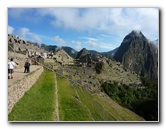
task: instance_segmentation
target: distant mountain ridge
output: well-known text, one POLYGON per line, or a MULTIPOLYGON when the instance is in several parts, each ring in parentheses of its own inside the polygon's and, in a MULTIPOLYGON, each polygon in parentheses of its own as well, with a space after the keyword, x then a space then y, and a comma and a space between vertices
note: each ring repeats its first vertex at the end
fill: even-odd
POLYGON ((102 55, 108 54, 109 56, 113 57, 117 51, 119 47, 116 48, 110 51, 106 52, 102 52, 102 55))

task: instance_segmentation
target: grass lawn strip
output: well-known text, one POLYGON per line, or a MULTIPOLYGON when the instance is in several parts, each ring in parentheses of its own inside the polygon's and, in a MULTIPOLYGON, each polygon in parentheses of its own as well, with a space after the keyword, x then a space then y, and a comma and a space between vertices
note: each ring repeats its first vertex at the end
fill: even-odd
POLYGON ((60 121, 91 121, 94 119, 91 116, 90 112, 89 111, 85 105, 80 101, 76 98, 76 95, 74 90, 70 85, 67 79, 63 78, 57 78, 58 86, 58 91, 59 95, 58 93, 59 103, 59 111, 60 121))
POLYGON ((55 111, 55 88, 54 73, 49 71, 44 71, 37 81, 24 95, 14 107, 10 114, 8 116, 8 120, 11 121, 54 121, 55 119, 54 113, 55 111))

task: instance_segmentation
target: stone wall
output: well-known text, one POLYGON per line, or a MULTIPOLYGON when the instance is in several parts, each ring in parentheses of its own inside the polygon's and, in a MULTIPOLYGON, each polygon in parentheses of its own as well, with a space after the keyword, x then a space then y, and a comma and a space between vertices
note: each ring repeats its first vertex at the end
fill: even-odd
POLYGON ((12 109, 17 102, 18 102, 21 97, 23 97, 24 93, 30 89, 33 84, 35 84, 35 83, 38 79, 40 75, 41 75, 43 71, 43 67, 42 67, 38 69, 33 73, 28 75, 21 80, 14 84, 10 86, 8 86, 8 112, 9 114, 12 110, 12 109))

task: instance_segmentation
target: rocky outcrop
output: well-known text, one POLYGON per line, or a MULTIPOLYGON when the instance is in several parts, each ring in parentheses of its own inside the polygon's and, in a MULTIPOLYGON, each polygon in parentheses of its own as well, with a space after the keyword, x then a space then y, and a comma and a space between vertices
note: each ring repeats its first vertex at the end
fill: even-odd
POLYGON ((114 59, 122 63, 125 67, 136 72, 138 74, 144 77, 152 78, 156 78, 158 77, 157 72, 158 74, 158 54, 155 49, 145 36, 139 31, 133 31, 127 35, 124 39, 119 48, 115 54, 114 59))
POLYGON ((23 98, 24 93, 30 89, 32 85, 36 82, 43 71, 43 67, 41 67, 34 72, 35 73, 30 74, 26 77, 12 85, 9 85, 8 88, 8 112, 9 114, 12 110, 12 109, 14 106, 19 100, 19 98, 20 100, 22 96, 23 98))

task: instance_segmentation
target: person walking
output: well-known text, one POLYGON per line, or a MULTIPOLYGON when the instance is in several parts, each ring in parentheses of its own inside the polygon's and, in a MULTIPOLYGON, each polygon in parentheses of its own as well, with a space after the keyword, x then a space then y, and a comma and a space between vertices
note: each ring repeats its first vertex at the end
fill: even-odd
POLYGON ((8 63, 8 79, 13 79, 13 75, 14 69, 16 65, 14 61, 13 62, 13 58, 12 57, 8 63))

